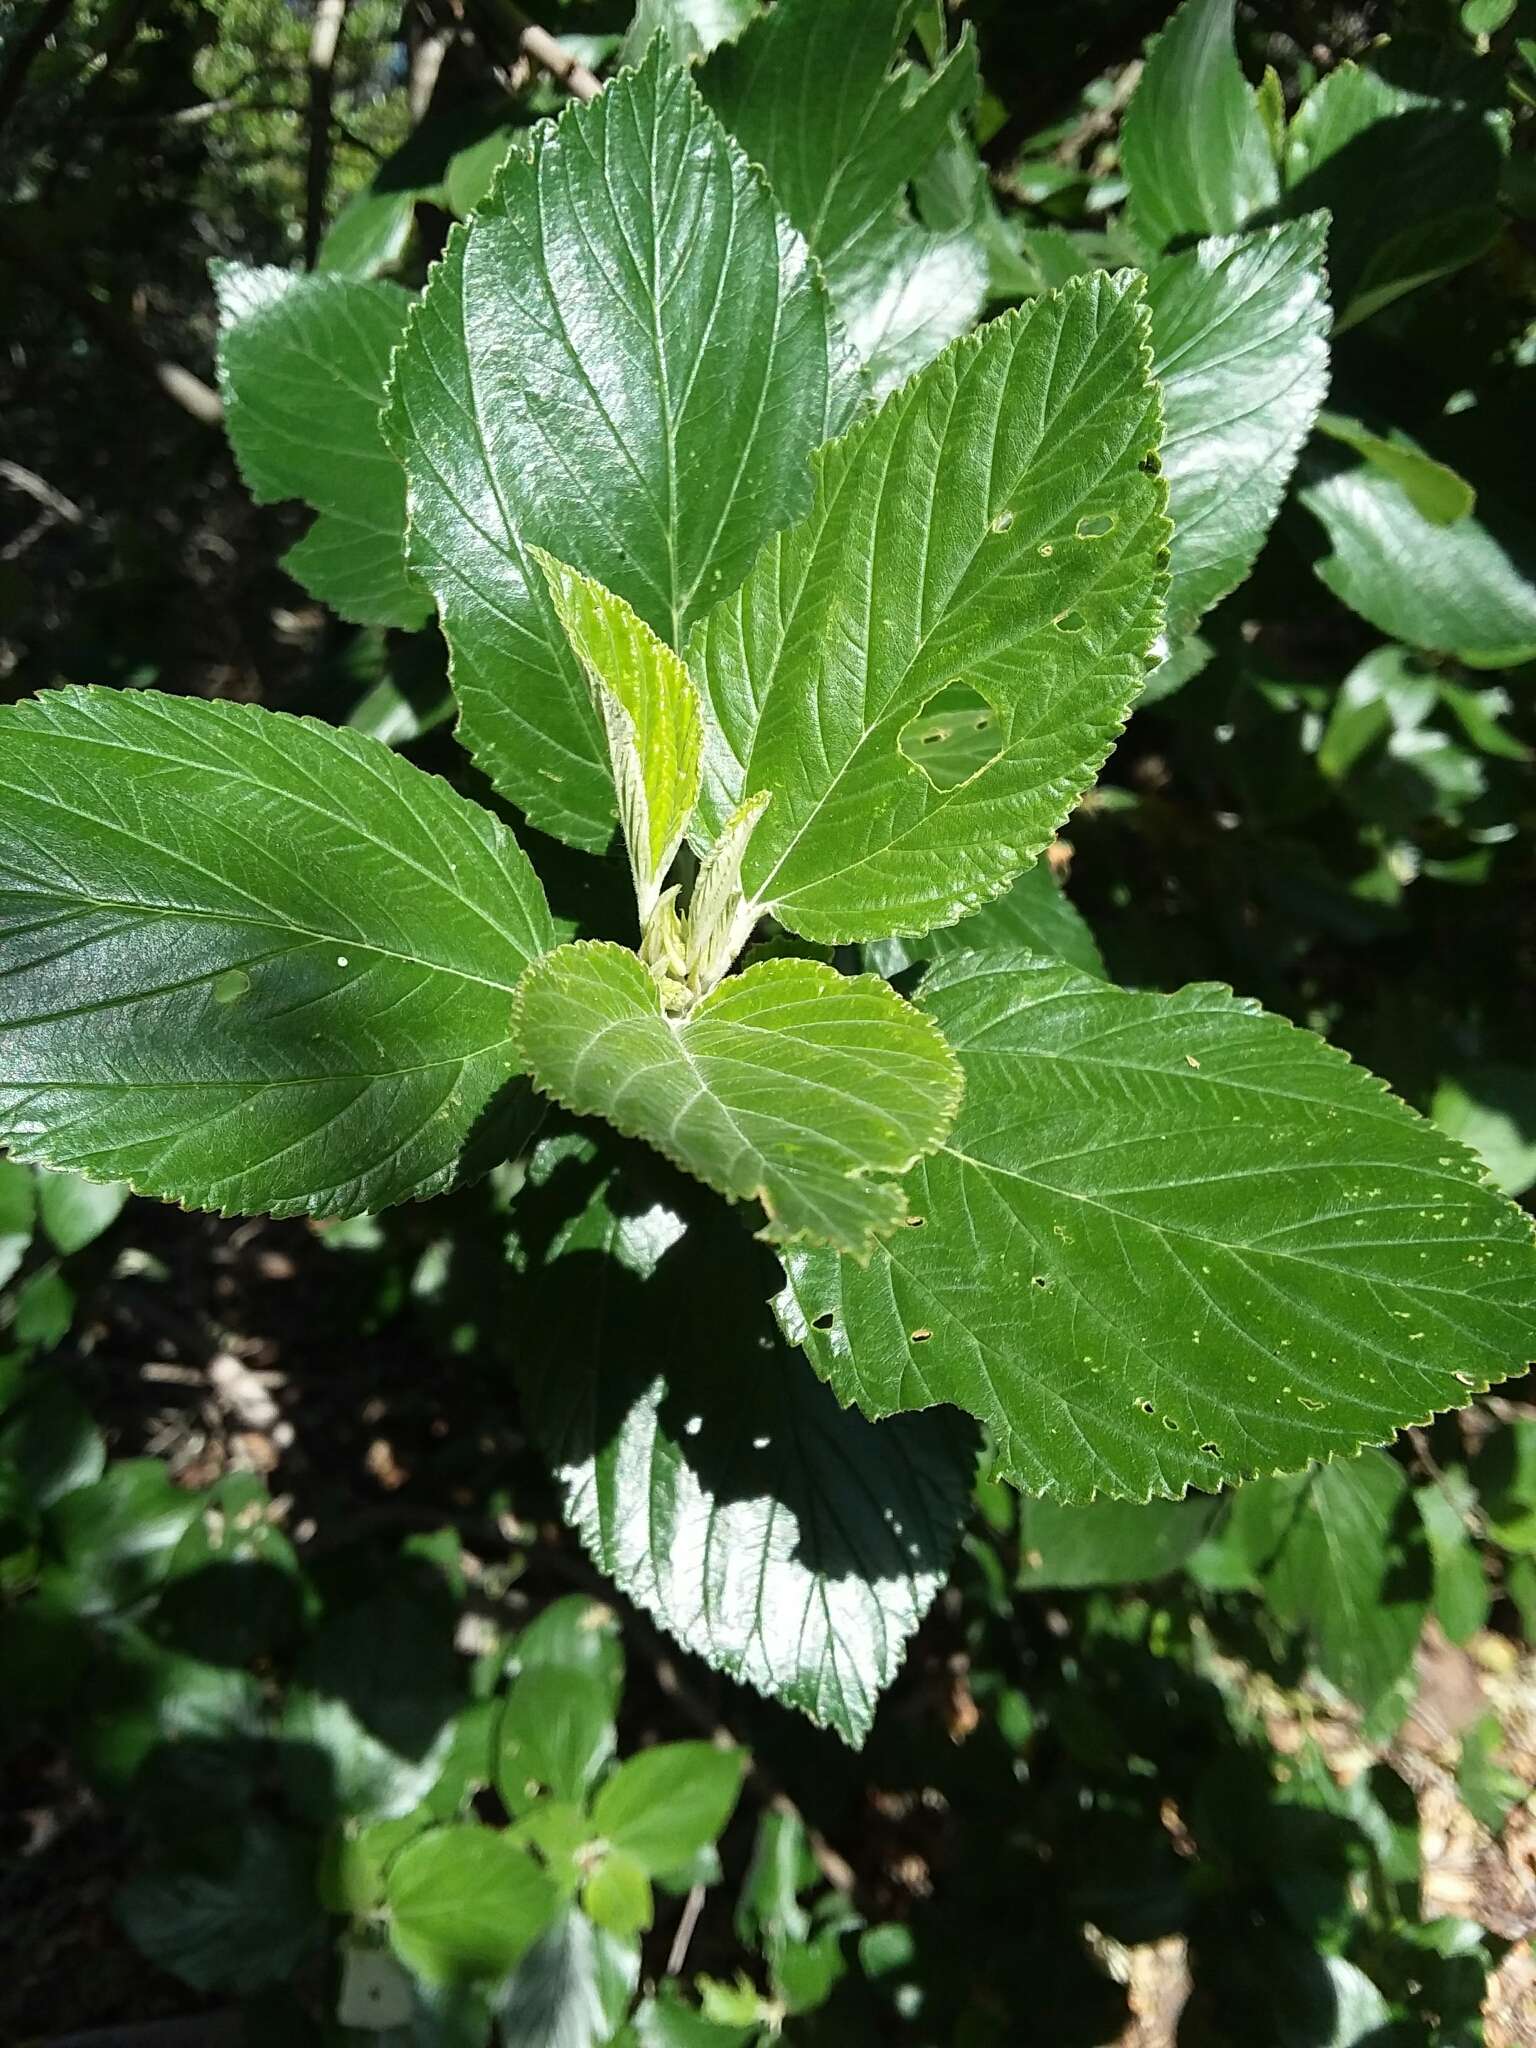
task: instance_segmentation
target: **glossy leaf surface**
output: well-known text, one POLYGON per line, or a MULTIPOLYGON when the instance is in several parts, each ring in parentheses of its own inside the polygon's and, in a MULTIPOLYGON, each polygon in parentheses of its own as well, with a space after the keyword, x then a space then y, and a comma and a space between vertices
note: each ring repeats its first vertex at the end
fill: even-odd
POLYGON ((1478 1163, 1325 1043, 1213 986, 1166 996, 1125 991, 1039 962, 977 957, 934 968, 921 996, 966 1068, 966 1096, 951 1139, 907 1178, 909 1222, 863 1269, 820 1253, 792 1256, 782 1318, 841 1396, 878 1415, 949 1400, 990 1424, 1001 1476, 1059 1500, 1142 1499, 1283 1469, 1379 1440, 1527 1364, 1536 1334, 1536 1248, 1529 1219, 1481 1181, 1478 1163))
POLYGON ((396 360, 386 429, 409 477, 411 566, 438 598, 461 712, 460 734, 492 781, 541 828, 593 851, 608 843, 615 807, 597 711, 528 548, 541 545, 619 595, 668 643, 677 647, 693 621, 742 579, 760 543, 807 508, 809 451, 842 423, 858 391, 850 358, 802 241, 777 214, 765 184, 657 44, 643 67, 536 133, 531 155, 510 157, 470 225, 453 231, 396 360))
POLYGON ((987 280, 985 250, 970 232, 937 232, 913 220, 907 190, 949 139, 956 116, 968 111, 977 89, 974 49, 967 38, 928 76, 901 56, 916 8, 913 0, 860 0, 857 6, 826 5, 824 0, 782 0, 707 63, 700 88, 754 161, 763 165, 777 198, 824 268, 837 307, 878 389, 890 388, 968 328, 981 309, 987 280))
POLYGON ((396 285, 225 264, 214 270, 222 321, 219 368, 228 431, 242 474, 258 503, 300 498, 321 515, 284 565, 305 588, 350 621, 409 627, 425 622, 431 601, 408 577, 404 557, 406 516, 405 483, 399 466, 384 444, 381 413, 392 351, 404 330, 411 298, 396 285))
POLYGON ((516 1024, 520 1049, 538 1088, 575 1113, 601 1115, 627 1136, 643 1137, 679 1165, 734 1200, 760 1200, 769 1220, 764 1234, 783 1244, 809 1238, 867 1257, 873 1238, 897 1225, 903 1207, 894 1176, 937 1143, 954 1116, 959 1073, 936 1028, 876 977, 846 978, 820 963, 787 958, 763 962, 726 981, 677 1022, 664 1015, 656 983, 636 956, 617 946, 589 943, 561 948, 541 962, 520 986, 516 1024))
POLYGON ((1154 351, 1166 414, 1162 453, 1174 530, 1167 632, 1176 644, 1248 574, 1271 527, 1301 447, 1310 433, 1327 387, 1329 314, 1325 271, 1326 219, 1316 216, 1263 233, 1210 240, 1153 266, 1148 283, 1154 351))
POLYGON ((1153 253, 1195 236, 1230 233, 1276 202, 1280 186, 1273 152, 1255 94, 1243 75, 1234 46, 1235 0, 1185 0, 1166 28, 1154 40, 1124 123, 1122 157, 1135 229, 1153 253))
POLYGON ((473 1141, 510 1149, 528 1102, 508 1035, 512 992, 524 967, 554 941, 541 887, 510 834, 487 814, 376 742, 327 726, 249 707, 128 692, 67 690, 2 711, 4 822, 0 827, 0 925, 6 945, 0 992, 0 1133, 15 1154, 201 1208, 340 1214, 432 1192, 453 1182, 473 1141))
POLYGON ((824 942, 876 939, 951 923, 998 894, 1040 851, 1103 761, 1140 683, 1160 621, 1166 527, 1162 479, 1152 475, 1161 424, 1138 282, 1097 274, 990 325, 956 346, 816 460, 816 499, 809 518, 765 548, 743 590, 713 611, 691 640, 688 659, 713 718, 706 744, 701 823, 713 835, 745 795, 773 791, 742 864, 745 890, 794 932, 824 942), (908 750, 913 722, 958 686, 986 707, 995 757, 966 780, 931 774, 908 750))
MULTIPOLYGON (((691 1652, 859 1745, 869 1732, 880 1694, 897 1672, 907 1641, 945 1580, 968 1504, 977 1446, 974 1428, 948 1410, 875 1424, 839 1402, 779 1336, 766 1303, 772 1263, 722 1210, 688 1216, 673 1204, 687 1187, 637 1151, 616 1171, 607 1169, 573 1222, 558 1229, 529 1302, 520 1366, 532 1424, 562 1486, 566 1514, 596 1564, 691 1652)), ((573 1157, 556 1174, 581 1170, 573 1157)))

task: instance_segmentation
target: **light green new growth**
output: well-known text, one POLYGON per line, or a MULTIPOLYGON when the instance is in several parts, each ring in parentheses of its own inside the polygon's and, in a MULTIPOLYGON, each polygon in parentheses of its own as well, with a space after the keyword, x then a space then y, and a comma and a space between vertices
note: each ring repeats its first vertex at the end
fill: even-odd
POLYGON ((529 551, 547 581, 558 619, 584 671, 603 724, 636 893, 642 932, 647 932, 668 871, 681 844, 698 795, 701 734, 699 698, 684 664, 623 599, 536 546, 529 551))
POLYGON ((587 942, 559 948, 536 965, 518 987, 514 1029, 522 1057, 538 1088, 577 1114, 600 1114, 624 1134, 641 1138, 731 1199, 761 1200, 769 1221, 764 1235, 784 1245, 809 1240, 867 1259, 877 1237, 898 1225, 906 1207, 895 1179, 941 1140, 958 1106, 962 1077, 937 1027, 876 976, 848 978, 819 962, 785 957, 759 963, 713 990, 679 1021, 668 1017, 653 979, 636 955, 612 944, 587 942))

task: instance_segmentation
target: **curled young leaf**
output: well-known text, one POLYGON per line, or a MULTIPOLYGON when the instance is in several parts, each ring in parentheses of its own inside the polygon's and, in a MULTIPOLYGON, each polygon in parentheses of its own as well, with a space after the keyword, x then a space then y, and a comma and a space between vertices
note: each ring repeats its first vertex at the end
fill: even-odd
POLYGON ((535 967, 519 986, 514 1031, 536 1086, 577 1114, 600 1114, 624 1134, 645 1139, 683 1168, 734 1200, 761 1200, 769 1222, 763 1235, 784 1244, 810 1240, 867 1258, 875 1238, 899 1224, 905 1206, 894 1179, 941 1140, 959 1103, 960 1075, 937 1027, 875 977, 848 978, 817 962, 786 957, 763 962, 724 982, 678 1020, 667 1017, 657 985, 638 957, 615 945, 586 943, 558 948, 535 967))

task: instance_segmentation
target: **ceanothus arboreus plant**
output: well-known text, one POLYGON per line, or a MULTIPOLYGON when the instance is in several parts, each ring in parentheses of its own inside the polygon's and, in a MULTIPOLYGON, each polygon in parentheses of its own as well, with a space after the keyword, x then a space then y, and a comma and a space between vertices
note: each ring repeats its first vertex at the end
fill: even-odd
POLYGON ((774 124, 769 39, 820 34, 816 0, 786 0, 692 75, 653 50, 594 100, 530 131, 416 296, 391 283, 225 268, 222 372, 231 439, 258 498, 303 498, 319 515, 287 566, 348 620, 416 629, 436 607, 466 748, 499 797, 541 833, 600 859, 619 833, 634 887, 623 934, 562 925, 504 818, 359 732, 239 705, 71 688, 4 710, 2 1138, 12 1154, 216 1212, 338 1217, 435 1194, 527 1153, 529 1189, 549 1194, 573 1157, 589 1166, 571 1215, 515 1255, 572 1276, 527 1344, 529 1404, 593 1557, 690 1647, 858 1740, 953 1551, 983 1423, 998 1475, 1058 1503, 1180 1495, 1355 1452, 1523 1367, 1531 1353, 1536 1267, 1530 1224, 1463 1151, 1325 1042, 1216 985, 1163 995, 1113 986, 1040 857, 1101 768, 1145 681, 1252 565, 1325 394, 1327 214, 1203 223, 1180 205, 1200 173, 1130 123, 1125 151, 1146 270, 1092 271, 974 330, 984 283, 903 198, 975 78, 967 43, 922 83, 894 60, 907 10, 869 6, 816 92, 862 96, 879 121, 774 124), (646 1194, 642 1150, 595 1137, 604 1125, 671 1162, 646 1194), (613 1313, 593 1301, 592 1260, 616 1275, 613 1313), (783 1279, 762 1279, 749 1231, 775 1248, 783 1279))

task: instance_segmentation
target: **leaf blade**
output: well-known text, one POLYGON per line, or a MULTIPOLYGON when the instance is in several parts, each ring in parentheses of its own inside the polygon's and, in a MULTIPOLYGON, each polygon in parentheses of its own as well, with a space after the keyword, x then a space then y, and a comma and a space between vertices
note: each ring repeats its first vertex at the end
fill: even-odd
POLYGON ((541 888, 512 836, 480 809, 362 735, 251 707, 107 690, 65 690, 3 711, 7 823, 0 835, 0 921, 8 936, 0 1126, 14 1155, 207 1209, 339 1214, 451 1185, 479 1125, 490 1138, 528 1113, 506 1027, 517 977, 555 938, 541 888))
POLYGON ((1148 285, 1155 357, 1167 415, 1162 450, 1174 529, 1167 632, 1175 645, 1193 631, 1203 614, 1240 584, 1258 556, 1327 389, 1329 312, 1324 270, 1327 218, 1317 215, 1254 235, 1211 239, 1153 266, 1148 285))
POLYGON ((602 850, 611 834, 613 802, 597 715, 527 547, 544 544, 625 599, 659 636, 676 647, 694 617, 743 576, 760 542, 804 509, 808 452, 843 420, 857 393, 848 353, 801 240, 777 215, 767 187, 657 44, 643 66, 535 133, 532 153, 509 158, 468 228, 455 228, 396 357, 385 431, 408 476, 411 565, 439 601, 461 713, 460 736, 494 783, 540 827, 586 850, 602 850))
POLYGON ((688 660, 710 711, 698 832, 712 836, 746 794, 774 791, 742 863, 744 888, 794 932, 827 943, 882 938, 950 923, 994 897, 1040 852, 1105 757, 1141 680, 1161 618, 1164 487, 1152 473, 1161 421, 1138 282, 1096 274, 1000 319, 959 344, 817 459, 816 499, 806 521, 767 545, 742 590, 715 608, 691 638, 688 660), (901 746, 909 724, 958 682, 992 711, 999 750, 990 764, 957 785, 942 787, 901 746))
POLYGON ((1231 233, 1277 201, 1279 191, 1277 167, 1257 98, 1239 66, 1234 45, 1235 0, 1185 0, 1166 28, 1153 40, 1123 126, 1122 159, 1136 232, 1156 251, 1187 237, 1231 233))
POLYGON ((990 957, 941 963, 922 993, 967 1070, 967 1096, 949 1142, 907 1177, 909 1214, 926 1219, 879 1248, 865 1271, 818 1253, 793 1254, 780 1319, 842 1396, 876 1416, 950 1400, 992 1425, 1003 1476, 1062 1502, 1173 1496, 1355 1450, 1519 1368, 1536 1326, 1536 1251, 1528 1220, 1481 1181, 1477 1164, 1332 1048, 1212 986, 1167 997, 1121 990, 1033 960, 990 957), (982 1265, 1000 1277, 984 1299, 970 1278, 982 1265))
POLYGON ((221 319, 218 365, 227 429, 242 475, 259 504, 299 497, 320 515, 310 532, 284 559, 291 574, 344 618, 358 622, 416 628, 429 616, 430 602, 405 567, 406 481, 384 445, 381 417, 391 352, 403 333, 412 300, 395 285, 218 263, 213 269, 221 319))
POLYGON ((515 1026, 519 1046, 538 1087, 575 1114, 600 1114, 627 1136, 641 1137, 730 1199, 760 1199, 769 1218, 765 1233, 784 1243, 806 1235, 864 1256, 874 1234, 894 1227, 902 1212, 898 1191, 886 1175, 901 1172, 948 1128, 958 1097, 958 1073, 937 1030, 875 977, 846 978, 815 961, 767 960, 722 983, 678 1022, 665 1016, 656 984, 637 956, 609 943, 581 942, 544 957, 519 985, 515 1026))
POLYGON ((947 140, 956 119, 968 111, 978 92, 974 43, 968 34, 932 73, 922 74, 900 57, 915 11, 914 0, 870 0, 856 9, 830 9, 816 0, 782 0, 769 14, 758 14, 735 42, 717 51, 700 73, 700 89, 755 162, 763 164, 775 193, 826 272, 831 294, 878 391, 892 388, 970 326, 983 305, 987 279, 986 254, 974 234, 934 232, 911 219, 907 188, 947 140))

